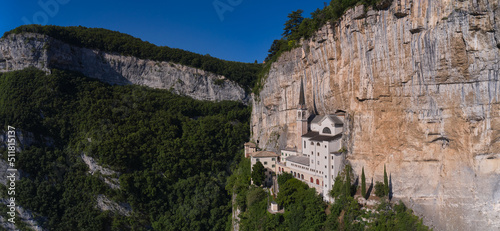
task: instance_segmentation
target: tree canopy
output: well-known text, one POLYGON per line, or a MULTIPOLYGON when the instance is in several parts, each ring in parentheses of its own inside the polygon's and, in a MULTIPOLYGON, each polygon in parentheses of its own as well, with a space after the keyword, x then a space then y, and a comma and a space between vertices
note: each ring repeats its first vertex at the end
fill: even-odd
POLYGON ((257 186, 261 186, 262 182, 264 182, 265 178, 265 171, 264 173, 265 168, 264 167, 260 161, 258 161, 253 165, 252 172, 252 179, 253 183, 257 186))
MULTIPOLYGON (((12 125, 25 135, 31 134, 33 143, 18 154, 17 168, 23 170, 23 178, 18 182, 17 199, 20 205, 34 212, 36 216, 45 217, 40 220, 43 227, 50 230, 145 230, 151 227, 161 230, 167 229, 182 230, 224 230, 231 212, 230 197, 225 188, 230 166, 240 160, 243 143, 248 140, 250 108, 238 102, 224 101, 218 103, 194 100, 190 98, 176 95, 168 91, 132 85, 124 86, 111 86, 77 73, 53 69, 49 75, 35 69, 0 74, 0 120, 3 126, 12 125), (128 217, 113 211, 103 212, 97 208, 97 195, 103 195, 116 202, 129 204, 133 213, 128 217), (110 177, 98 173, 91 175, 87 166, 79 156, 83 153, 92 157, 101 165, 119 172, 110 177), (114 188, 106 184, 107 179, 120 187, 114 188)), ((5 159, 7 151, 3 147, 2 152, 5 159)))

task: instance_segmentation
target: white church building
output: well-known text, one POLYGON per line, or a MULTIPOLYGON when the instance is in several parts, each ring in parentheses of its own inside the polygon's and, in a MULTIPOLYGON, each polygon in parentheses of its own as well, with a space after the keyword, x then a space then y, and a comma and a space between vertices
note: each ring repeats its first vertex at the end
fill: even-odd
POLYGON ((289 172, 296 178, 315 188, 317 192, 323 196, 324 200, 328 201, 332 201, 328 195, 333 186, 336 176, 344 167, 345 154, 341 152, 342 147, 341 142, 343 134, 344 120, 344 113, 339 113, 332 115, 316 115, 309 123, 305 103, 303 84, 301 81, 299 100, 299 104, 297 110, 297 139, 295 147, 287 148, 280 151, 278 164, 276 170, 278 174, 285 172, 289 172))

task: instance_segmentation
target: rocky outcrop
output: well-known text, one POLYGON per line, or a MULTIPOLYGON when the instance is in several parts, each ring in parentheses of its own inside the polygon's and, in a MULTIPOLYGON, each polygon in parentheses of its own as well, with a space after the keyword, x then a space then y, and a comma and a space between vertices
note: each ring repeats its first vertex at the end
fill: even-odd
POLYGON ((216 101, 229 100, 247 102, 249 97, 240 86, 222 76, 201 70, 173 63, 139 59, 134 57, 105 52, 69 45, 53 38, 38 34, 25 33, 23 34, 12 34, 0 40, 0 72, 19 70, 29 67, 35 67, 42 70, 48 71, 52 68, 56 68, 80 72, 89 77, 98 79, 106 83, 123 85, 128 84, 135 84, 155 88, 168 89, 178 94, 189 96, 195 99, 216 101))
POLYGON ((99 210, 104 211, 111 211, 124 216, 130 216, 132 210, 131 206, 127 203, 118 203, 109 199, 109 198, 104 195, 100 194, 98 195, 97 196, 97 201, 96 206, 99 210))
POLYGON ((336 26, 326 25, 310 39, 302 42, 300 47, 284 54, 273 64, 259 97, 254 99, 251 126, 253 139, 262 149, 275 150, 286 147, 294 147, 297 134, 295 109, 298 103, 300 80, 304 78, 308 113, 317 112, 321 114, 332 113, 341 110, 347 113, 344 144, 348 151, 347 160, 359 175, 363 166, 368 179, 382 181, 384 164, 388 167, 394 200, 401 199, 423 218, 425 223, 439 230, 495 230, 500 228, 500 56, 500 7, 498 1, 420 0, 394 0, 390 8, 381 11, 354 9, 348 10, 336 26))
MULTIPOLYGON (((112 170, 111 169, 100 166, 95 159, 83 153, 80 156, 89 169, 88 173, 92 175, 96 174, 96 176, 107 184, 110 188, 118 190, 120 189, 120 185, 119 178, 120 173, 112 170)), ((0 171, 1 173, 1 169, 0 167, 0 171)))

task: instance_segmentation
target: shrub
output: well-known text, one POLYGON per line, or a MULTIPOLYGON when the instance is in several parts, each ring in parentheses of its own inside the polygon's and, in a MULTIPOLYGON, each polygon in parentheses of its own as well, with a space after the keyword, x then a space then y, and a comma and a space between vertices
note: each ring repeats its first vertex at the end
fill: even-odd
POLYGON ((378 197, 382 197, 386 196, 385 187, 383 183, 378 181, 377 181, 375 185, 375 195, 378 197))

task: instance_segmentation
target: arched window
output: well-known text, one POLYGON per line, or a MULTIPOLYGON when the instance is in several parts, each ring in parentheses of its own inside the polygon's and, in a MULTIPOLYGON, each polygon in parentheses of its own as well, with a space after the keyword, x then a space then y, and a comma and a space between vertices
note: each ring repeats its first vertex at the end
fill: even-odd
POLYGON ((314 183, 313 178, 311 176, 310 181, 312 183, 314 183))
POLYGON ((320 143, 318 141, 317 146, 320 146, 320 143))
POLYGON ((281 168, 279 166, 279 172, 281 172, 281 168))
POLYGON ((294 172, 294 177, 296 177, 296 172, 294 172))
POLYGON ((303 181, 304 179, 304 175, 302 173, 301 178, 303 181))
POLYGON ((319 185, 319 179, 316 179, 316 184, 319 185))
POLYGON ((325 127, 322 132, 322 133, 327 134, 331 134, 331 130, 327 127, 325 127))

